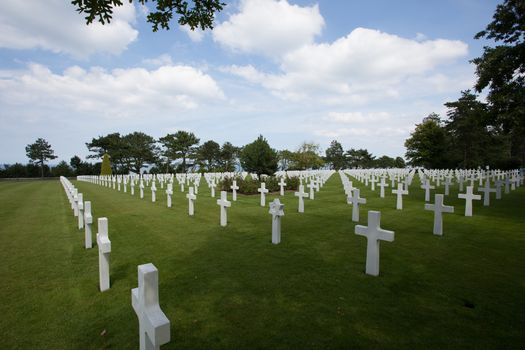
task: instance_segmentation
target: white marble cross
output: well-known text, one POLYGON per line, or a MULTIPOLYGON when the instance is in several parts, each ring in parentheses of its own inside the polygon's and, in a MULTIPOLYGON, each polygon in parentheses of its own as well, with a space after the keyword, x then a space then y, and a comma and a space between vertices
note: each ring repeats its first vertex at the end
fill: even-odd
POLYGON ((265 205, 265 194, 269 192, 269 191, 270 190, 266 189, 265 184, 263 181, 261 184, 261 187, 256 190, 259 192, 260 192, 260 206, 264 207, 265 205))
POLYGON ((217 185, 216 185, 215 181, 212 180, 209 187, 210 187, 211 197, 214 198, 215 198, 215 189, 217 185))
POLYGON ((403 208, 403 200, 402 196, 404 195, 408 195, 409 194, 408 190, 404 190, 403 187, 403 183, 398 183, 397 190, 392 190, 392 193, 397 195, 396 208, 398 210, 402 210, 403 208))
POLYGON ((298 192, 295 192, 294 195, 299 198, 298 207, 298 212, 300 213, 304 213, 304 200, 303 198, 308 196, 309 195, 305 192, 304 191, 304 185, 299 185, 299 187, 298 192))
POLYGON ((79 190, 75 189, 73 191, 73 197, 72 205, 74 212, 74 216, 77 217, 78 217, 78 191, 79 190))
POLYGON ((91 203, 90 201, 86 201, 85 203, 84 201, 84 210, 85 232, 85 248, 88 249, 92 248, 92 227, 93 219, 91 211, 91 203))
POLYGON ((286 183, 284 181, 284 177, 281 177, 279 184, 280 188, 280 196, 284 196, 284 188, 286 185, 286 183))
POLYGON ((478 187, 478 192, 483 192, 483 205, 485 206, 489 206, 490 204, 490 193, 492 192, 496 193, 496 189, 490 187, 490 179, 487 178, 485 182, 485 186, 483 187, 478 187))
POLYGON ((190 216, 193 216, 194 214, 194 202, 197 198, 195 194, 194 193, 194 187, 189 187, 189 193, 185 195, 188 200, 188 212, 190 216))
POLYGON ((155 180, 152 181, 151 190, 152 202, 155 202, 156 200, 156 192, 157 188, 156 190, 155 180))
POLYGON ((371 186, 371 190, 374 191, 375 191, 375 183, 379 182, 378 181, 375 176, 372 176, 370 180, 371 186))
POLYGON ((435 189, 435 186, 431 186, 430 184, 430 180, 427 179, 424 184, 420 187, 425 190, 425 200, 426 202, 430 201, 430 189, 435 189))
POLYGON ((99 278, 100 290, 104 291, 110 288, 109 261, 110 254, 111 250, 111 242, 108 237, 108 218, 98 218, 98 224, 97 243, 99 250, 99 278))
POLYGON ((467 186, 465 195, 462 193, 458 194, 458 198, 467 200, 466 201, 465 208, 465 216, 472 216, 472 200, 481 200, 481 195, 477 195, 473 194, 473 186, 467 186))
POLYGON ((382 177, 380 183, 379 182, 380 190, 380 198, 384 198, 385 196, 385 187, 388 187, 388 184, 386 184, 385 179, 386 178, 382 177))
POLYGON ((270 205, 269 213, 272 214, 272 244, 279 244, 281 240, 281 217, 284 216, 284 204, 281 204, 277 197, 270 205))
POLYGON ((221 196, 219 200, 217 200, 217 203, 220 207, 220 225, 222 226, 226 226, 227 224, 227 207, 231 207, 231 202, 227 200, 227 192, 225 191, 221 191, 221 196))
POLYGON ((144 197, 144 184, 142 178, 141 178, 139 187, 140 189, 140 198, 143 199, 144 197))
POLYGON ((504 184, 502 180, 496 180, 495 184, 496 188, 496 199, 498 199, 498 200, 502 198, 502 188, 503 184, 504 184))
POLYGON ((445 195, 448 196, 449 194, 449 187, 451 184, 451 179, 450 177, 446 177, 445 180, 445 195))
POLYGON ((167 344, 170 340, 170 322, 161 309, 159 303, 158 278, 158 269, 150 263, 138 266, 138 287, 131 290, 132 307, 137 315, 139 322, 139 332, 140 350, 159 350, 161 345, 167 344))
POLYGON ((365 236, 367 240, 366 274, 374 276, 379 276, 380 256, 380 240, 392 242, 394 239, 394 232, 380 228, 380 223, 381 213, 378 211, 368 211, 368 226, 358 225, 355 226, 355 234, 365 236))
POLYGON ((166 191, 167 199, 167 207, 170 208, 172 207, 172 200, 173 188, 171 183, 169 183, 168 182, 166 191))
POLYGON ((232 189, 232 200, 235 201, 237 200, 237 191, 239 188, 239 186, 237 186, 236 180, 233 180, 232 182, 232 186, 229 187, 232 189))
POLYGON ((82 193, 78 193, 77 198, 77 204, 79 213, 78 218, 78 229, 80 229, 84 228, 84 206, 83 195, 82 193))
POLYGON ((315 194, 314 196, 315 190, 315 186, 316 188, 315 181, 313 180, 311 180, 307 186, 310 189, 309 194, 309 198, 310 200, 314 200, 315 194))
POLYGON ((435 204, 425 204, 425 210, 434 211, 434 221, 433 234, 443 236, 443 226, 442 213, 454 213, 454 206, 448 206, 444 205, 444 194, 435 194, 435 204))
POLYGON ((133 197, 134 194, 134 188, 135 184, 133 179, 131 179, 130 182, 130 192, 133 197))
POLYGON ((183 192, 184 192, 184 184, 183 180, 180 184, 180 191, 183 192))
POLYGON ((358 188, 354 188, 352 192, 352 196, 347 197, 347 203, 352 205, 352 221, 357 222, 359 221, 359 204, 366 204, 366 199, 364 198, 360 198, 360 191, 358 188))

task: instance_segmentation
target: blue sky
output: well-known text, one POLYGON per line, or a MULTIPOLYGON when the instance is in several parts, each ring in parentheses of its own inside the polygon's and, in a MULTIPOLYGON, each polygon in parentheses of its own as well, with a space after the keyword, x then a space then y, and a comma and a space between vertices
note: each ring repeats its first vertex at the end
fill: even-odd
POLYGON ((418 122, 431 112, 445 114, 444 102, 458 99, 461 90, 470 89, 475 81, 474 68, 468 61, 480 55, 486 43, 472 38, 488 24, 499 1, 479 0, 429 1, 257 0, 227 1, 227 7, 217 16, 214 31, 192 32, 173 23, 171 30, 153 33, 145 18, 148 8, 128 4, 118 9, 111 24, 86 26, 83 17, 65 0, 1 0, 0 8, 0 163, 26 162, 24 147, 39 137, 49 140, 60 160, 88 154, 85 144, 92 138, 114 132, 143 131, 157 138, 180 129, 194 132, 201 140, 229 141, 238 147, 250 142, 262 133, 274 148, 295 150, 303 141, 319 143, 323 151, 334 138, 346 148, 366 148, 375 155, 404 156, 403 143, 418 122))

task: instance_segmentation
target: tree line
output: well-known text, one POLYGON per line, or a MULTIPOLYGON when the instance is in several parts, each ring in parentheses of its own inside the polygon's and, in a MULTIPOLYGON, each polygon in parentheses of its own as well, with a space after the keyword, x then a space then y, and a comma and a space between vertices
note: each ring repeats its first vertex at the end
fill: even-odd
POLYGON ((482 56, 471 61, 476 67, 477 81, 473 91, 462 91, 461 96, 457 101, 444 103, 448 110, 445 120, 433 112, 423 120, 404 144, 407 149, 406 157, 410 164, 430 168, 472 168, 485 165, 505 169, 516 168, 525 165, 525 0, 507 0, 497 6, 492 22, 482 31, 475 35, 476 39, 484 38, 493 40, 498 45, 494 47, 485 46, 482 56), (478 94, 487 89, 486 102, 480 102, 478 94))
POLYGON ((91 153, 87 158, 99 160, 93 163, 83 160, 76 155, 70 159, 69 163, 62 161, 52 168, 46 162, 57 158, 50 144, 44 139, 40 138, 25 148, 29 163, 25 165, 20 163, 0 166, 0 178, 66 176, 87 175, 140 173, 145 171, 151 173, 210 172, 230 172, 242 170, 253 173, 270 175, 279 170, 299 170, 327 168, 331 169, 381 167, 405 167, 405 162, 401 157, 393 158, 386 156, 377 158, 365 149, 351 149, 344 151, 342 145, 337 140, 333 140, 322 156, 319 144, 304 142, 295 151, 285 150, 278 151, 272 148, 262 135, 252 142, 241 147, 234 146, 228 141, 221 145, 212 139, 200 144, 200 140, 194 133, 181 130, 156 139, 142 132, 135 132, 125 135, 114 133, 94 138, 85 145, 91 153))

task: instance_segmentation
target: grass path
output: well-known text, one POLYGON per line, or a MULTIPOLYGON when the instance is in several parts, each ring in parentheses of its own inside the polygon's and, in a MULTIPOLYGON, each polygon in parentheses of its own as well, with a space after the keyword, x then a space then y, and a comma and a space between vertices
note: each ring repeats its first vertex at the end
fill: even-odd
POLYGON ((479 349, 522 348, 525 339, 525 187, 520 188, 486 208, 476 201, 472 218, 463 217, 464 201, 457 199, 457 189, 453 189, 444 204, 455 206, 456 212, 444 216, 444 237, 432 236, 432 212, 423 211, 423 191, 413 186, 401 212, 395 210, 395 198, 388 187, 386 199, 360 185, 367 204, 362 207, 360 224, 366 224, 366 210, 381 210, 383 228, 395 231, 395 242, 381 244, 381 275, 377 279, 364 274, 366 239, 354 234, 350 205, 346 205, 340 178, 335 174, 312 201, 306 201, 304 215, 296 212, 297 200, 290 191, 284 196, 285 212, 282 224, 282 244, 271 245, 271 218, 267 208, 259 207, 259 196, 240 196, 228 211, 228 227, 219 227, 219 208, 204 184, 200 186, 195 217, 188 217, 186 199, 176 185, 172 209, 166 208, 164 190, 159 189, 156 203, 151 203, 149 189, 142 200, 125 193, 87 183, 74 182, 86 199, 92 201, 93 217, 108 216, 111 246, 111 289, 103 294, 98 291, 98 249, 84 250, 83 232, 78 229, 61 185, 57 182, 0 183, 0 298, 2 349, 134 349, 138 347, 138 323, 130 304, 130 289, 137 286, 137 265, 152 262, 159 270, 161 306, 171 322, 172 341, 162 349, 330 349, 353 348, 395 349, 416 348, 479 349))

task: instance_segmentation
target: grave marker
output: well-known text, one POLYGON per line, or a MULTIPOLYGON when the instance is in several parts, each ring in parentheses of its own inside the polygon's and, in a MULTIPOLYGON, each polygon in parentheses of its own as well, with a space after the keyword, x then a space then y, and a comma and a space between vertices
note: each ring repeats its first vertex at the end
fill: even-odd
POLYGON ((158 283, 158 269, 152 264, 138 265, 138 287, 131 290, 132 307, 137 315, 139 322, 139 332, 140 350, 159 349, 163 345, 170 341, 170 322, 160 308, 159 302, 158 283))
POLYGON ((272 214, 272 244, 279 244, 281 240, 281 219, 284 214, 284 204, 281 204, 277 197, 273 202, 270 203, 270 208, 269 213, 272 214))
POLYGON ((99 279, 100 291, 104 291, 110 288, 109 263, 109 258, 111 250, 111 242, 108 237, 108 218, 98 218, 98 224, 97 243, 99 250, 99 279))
POLYGON ((379 276, 380 256, 380 240, 392 242, 394 239, 394 232, 380 228, 380 223, 381 213, 377 211, 368 211, 368 226, 358 225, 355 226, 355 234, 367 237, 366 275, 379 276))
POLYGON ((443 226, 442 213, 454 213, 454 206, 447 206, 443 204, 444 198, 443 194, 435 194, 435 204, 425 204, 425 210, 429 210, 434 211, 434 221, 433 234, 441 236, 443 235, 443 226))
POLYGON ((409 194, 408 190, 404 190, 403 187, 404 187, 402 183, 398 183, 398 185, 397 190, 392 190, 392 193, 397 195, 396 208, 398 210, 402 210, 403 208, 403 200, 402 196, 404 195, 408 195, 409 194))
POLYGON ((220 207, 220 225, 224 227, 225 226, 227 225, 227 208, 231 206, 231 202, 227 200, 227 192, 225 191, 221 191, 221 197, 217 202, 217 203, 220 207))
POLYGON ((298 212, 300 213, 304 213, 304 200, 303 198, 308 196, 309 195, 305 192, 304 191, 304 185, 299 185, 299 189, 297 193, 296 191, 294 194, 299 199, 298 206, 298 212))
POLYGON ((481 200, 481 195, 477 195, 473 194, 473 186, 467 186, 465 194, 461 194, 463 193, 458 194, 458 198, 467 200, 466 201, 465 208, 465 216, 472 216, 472 200, 481 200))
POLYGON ((352 192, 352 196, 347 197, 347 203, 352 205, 352 221, 357 222, 359 221, 359 204, 366 204, 366 199, 364 198, 360 198, 360 191, 358 188, 354 188, 352 192))
POLYGON ((84 204, 84 210, 85 232, 85 248, 87 249, 91 249, 92 247, 92 227, 93 219, 91 211, 91 202, 87 200, 84 204))
POLYGON ((269 192, 269 191, 270 190, 266 189, 265 184, 263 181, 261 184, 261 187, 256 191, 260 192, 260 206, 264 207, 265 205, 265 194, 269 192))

